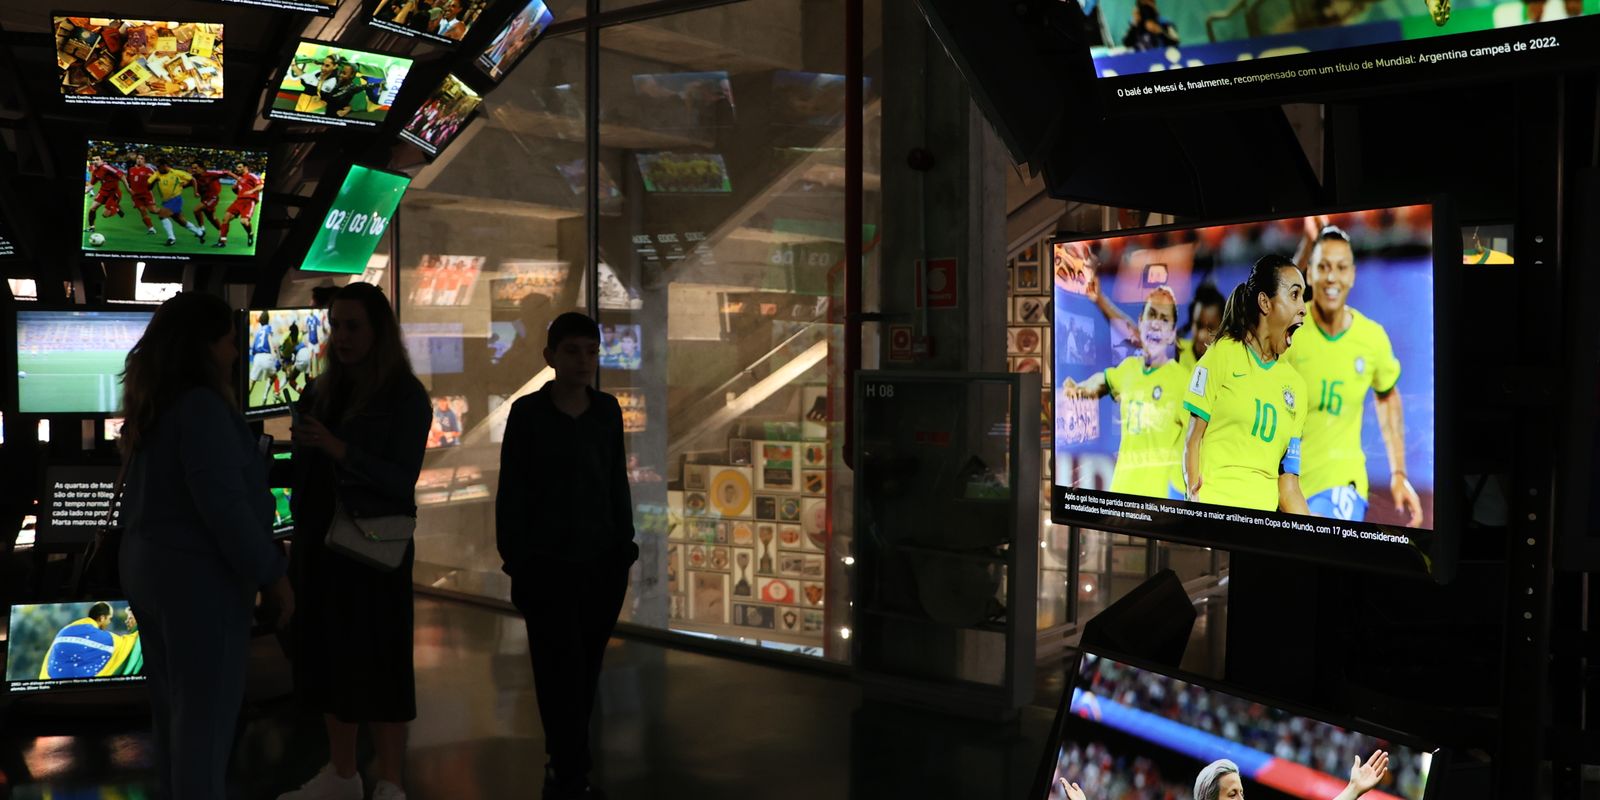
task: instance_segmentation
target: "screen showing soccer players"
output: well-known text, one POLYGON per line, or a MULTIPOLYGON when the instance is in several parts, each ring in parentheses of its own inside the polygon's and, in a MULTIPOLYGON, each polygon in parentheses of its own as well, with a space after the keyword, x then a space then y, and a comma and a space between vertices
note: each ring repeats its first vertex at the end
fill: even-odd
POLYGON ((61 93, 67 103, 160 106, 221 101, 224 94, 224 31, 221 23, 154 21, 109 17, 55 16, 53 20, 61 93))
POLYGON ((245 377, 245 412, 247 416, 263 416, 281 412, 300 399, 309 383, 324 371, 327 363, 328 326, 327 311, 320 309, 255 309, 246 311, 246 325, 240 327, 245 337, 241 356, 245 377))
POLYGON ((526 55, 553 21, 553 16, 543 0, 530 0, 497 34, 488 47, 477 59, 477 67, 492 80, 499 81, 526 55))
POLYGON ((297 47, 268 109, 268 116, 275 119, 335 126, 355 126, 374 127, 383 123, 414 63, 410 58, 344 48, 314 41, 302 41, 297 47))
POLYGON ((75 686, 143 681, 144 658, 138 620, 126 600, 104 599, 79 602, 12 606, 10 610, 6 671, 7 690, 14 693, 29 693, 75 686))
POLYGON ((669 193, 732 193, 731 181, 723 156, 713 153, 686 153, 657 152, 635 154, 646 191, 669 193))
POLYGON ((1095 74, 1107 84, 1113 104, 1132 107, 1167 102, 1199 102, 1263 92, 1278 94, 1442 78, 1555 64, 1574 58, 1595 35, 1600 22, 1587 18, 1600 13, 1600 0, 1352 0, 1348 2, 1239 2, 1235 0, 1079 0, 1086 12, 1095 74))
POLYGON ((436 155, 449 145, 464 128, 482 101, 482 97, 454 75, 448 75, 423 104, 401 134, 401 138, 415 145, 430 157, 436 155))
POLYGON ((95 256, 182 260, 227 256, 250 257, 256 253, 256 228, 265 188, 268 153, 244 149, 90 140, 87 147, 81 245, 84 252, 95 256))
POLYGON ((304 270, 361 274, 367 269, 370 260, 410 182, 410 177, 354 164, 348 173, 313 242, 300 268, 304 270))
POLYGON ((154 311, 69 311, 27 309, 17 311, 17 366, 18 410, 27 414, 115 414, 121 406, 122 374, 127 354, 142 336, 154 311))
POLYGON ((337 8, 340 0, 212 0, 223 4, 244 5, 278 10, 311 13, 323 16, 331 16, 337 8))
POLYGON ((1055 517, 1148 532, 1165 531, 1234 544, 1230 531, 1247 530, 1254 546, 1304 553, 1330 539, 1408 551, 1434 527, 1435 455, 1434 243, 1432 207, 1414 206, 1053 243, 1055 517))
POLYGON ((1072 690, 1064 698, 1049 745, 1051 756, 1030 795, 1037 800, 1110 800, 1114 798, 1232 798, 1254 796, 1308 800, 1361 797, 1365 800, 1424 800, 1438 750, 1397 735, 1356 730, 1188 680, 1086 652, 1081 658, 1072 690))
POLYGON ((369 10, 369 23, 382 30, 404 36, 420 38, 443 44, 454 45, 464 38, 490 4, 490 0, 367 0, 369 10))

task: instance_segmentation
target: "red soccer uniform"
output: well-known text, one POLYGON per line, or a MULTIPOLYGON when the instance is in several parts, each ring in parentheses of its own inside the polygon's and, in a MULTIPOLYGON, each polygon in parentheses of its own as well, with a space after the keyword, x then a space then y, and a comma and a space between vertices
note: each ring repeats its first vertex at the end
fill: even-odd
POLYGON ((193 173, 195 190, 201 201, 201 207, 209 211, 214 211, 221 197, 221 179, 227 176, 228 172, 217 170, 204 170, 193 173))
POLYGON ((100 189, 94 202, 102 204, 112 204, 121 199, 120 182, 124 174, 116 168, 104 164, 92 171, 91 182, 100 183, 100 189))
POLYGON ((262 186, 263 180, 258 174, 248 173, 239 177, 235 185, 235 189, 237 197, 227 209, 227 213, 247 219, 252 217, 255 204, 259 199, 259 195, 246 195, 262 186))
POLYGON ((155 169, 147 166, 135 166, 129 169, 126 175, 126 180, 130 188, 135 205, 139 207, 148 207, 154 205, 153 194, 149 182, 150 177, 155 174, 155 169))

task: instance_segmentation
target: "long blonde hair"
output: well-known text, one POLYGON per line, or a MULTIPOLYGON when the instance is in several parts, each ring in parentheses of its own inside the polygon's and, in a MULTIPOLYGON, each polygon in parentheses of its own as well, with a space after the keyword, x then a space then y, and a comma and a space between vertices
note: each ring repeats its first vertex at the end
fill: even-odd
MULTIPOLYGON (((320 420, 329 421, 331 412, 337 411, 345 420, 362 412, 374 397, 398 387, 397 381, 404 379, 416 380, 406 351, 397 320, 388 299, 379 287, 366 282, 355 282, 339 289, 329 301, 331 323, 331 306, 341 301, 357 301, 365 311, 373 336, 371 349, 367 357, 356 365, 344 365, 335 354, 329 360, 326 370, 317 380, 315 401, 312 411, 320 420)), ((336 342, 337 332, 330 335, 330 350, 336 342)))
POLYGON ((122 411, 125 421, 121 436, 121 446, 125 456, 137 451, 153 433, 163 413, 185 392, 198 386, 214 389, 232 407, 236 407, 233 377, 217 367, 211 352, 212 345, 223 336, 234 335, 234 313, 221 298, 197 292, 182 292, 169 299, 158 308, 143 334, 126 357, 123 381, 122 411))

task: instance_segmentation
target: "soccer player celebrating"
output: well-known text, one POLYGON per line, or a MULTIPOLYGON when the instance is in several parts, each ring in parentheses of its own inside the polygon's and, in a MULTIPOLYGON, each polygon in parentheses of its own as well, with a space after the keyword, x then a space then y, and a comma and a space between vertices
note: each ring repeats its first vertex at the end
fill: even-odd
POLYGON ((1307 265, 1307 291, 1312 300, 1312 331, 1301 337, 1285 358, 1306 380, 1315 402, 1310 403, 1303 438, 1305 465, 1300 481, 1313 515, 1351 521, 1364 520, 1368 508, 1369 482, 1362 442, 1363 412, 1369 390, 1374 396, 1378 423, 1389 459, 1391 495, 1397 511, 1406 516, 1412 528, 1423 524, 1422 502, 1407 476, 1402 395, 1395 389, 1402 369, 1384 327, 1347 304, 1357 273, 1349 236, 1337 226, 1320 226, 1316 218, 1307 218, 1302 263, 1307 265))
POLYGON ((1305 318, 1304 280, 1292 260, 1272 253, 1254 262, 1247 280, 1234 289, 1224 309, 1220 338, 1199 360, 1190 379, 1184 405, 1192 416, 1184 447, 1184 474, 1188 499, 1210 504, 1301 514, 1309 513, 1299 482, 1302 432, 1308 415, 1305 379, 1283 358, 1305 318))
POLYGON ((176 244, 175 235, 172 223, 175 220, 197 237, 203 245, 205 238, 205 229, 186 220, 183 215, 183 188, 195 184, 194 177, 188 172, 172 168, 165 158, 157 158, 155 183, 163 198, 158 213, 168 238, 165 244, 170 247, 176 244))
POLYGON ((230 174, 235 180, 234 189, 237 197, 226 210, 219 226, 220 235, 215 247, 225 247, 230 224, 235 219, 239 219, 246 233, 248 246, 253 246, 254 240, 252 219, 256 204, 264 188, 264 181, 260 175, 251 172, 248 165, 242 162, 235 166, 236 172, 230 174))
POLYGON ((149 165, 144 154, 135 154, 134 165, 127 170, 126 182, 130 190, 132 202, 147 229, 147 235, 156 234, 150 215, 157 210, 149 180, 157 173, 149 165))
MULTIPOLYGON (((1079 384, 1069 378, 1064 381, 1063 394, 1069 398, 1098 398, 1110 394, 1121 406, 1121 435, 1110 491, 1117 493, 1183 500, 1181 459, 1184 422, 1183 395, 1190 374, 1173 357, 1172 345, 1176 324, 1177 300, 1170 288, 1158 287, 1150 291, 1138 322, 1142 354, 1127 357, 1118 365, 1095 374, 1079 384)), ((1098 289, 1098 280, 1091 280, 1088 293, 1104 311, 1111 303, 1098 289)))
POLYGON ((95 232, 95 213, 104 207, 104 214, 107 218, 114 213, 119 216, 125 215, 120 206, 121 198, 121 185, 124 175, 122 171, 106 163, 101 156, 97 155, 90 160, 90 184, 99 183, 100 189, 87 213, 86 232, 95 232))

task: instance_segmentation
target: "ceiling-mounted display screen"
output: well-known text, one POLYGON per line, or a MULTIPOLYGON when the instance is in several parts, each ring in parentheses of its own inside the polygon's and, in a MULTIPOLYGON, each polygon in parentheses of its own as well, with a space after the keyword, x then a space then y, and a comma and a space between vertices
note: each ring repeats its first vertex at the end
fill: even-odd
POLYGON ((451 143, 461 132, 482 103, 481 96, 453 74, 448 75, 421 106, 401 134, 401 138, 415 145, 430 157, 435 156, 451 143))
POLYGON ((499 81, 527 54, 542 34, 553 23, 553 16, 543 0, 530 0, 497 34, 488 47, 478 58, 476 62, 479 69, 492 80, 499 81))
POLYGON ((1095 4, 1078 0, 1089 12, 1094 70, 1104 83, 1111 109, 1152 109, 1162 106, 1391 86, 1400 82, 1450 81, 1472 76, 1551 66, 1583 57, 1600 23, 1588 18, 1600 12, 1597 0, 1314 0, 1183 0, 1101 0, 1095 4))
POLYGON ((1421 205, 1057 241, 1052 246, 1055 401, 1053 518, 1057 523, 1100 526, 1148 535, 1323 560, 1400 573, 1436 574, 1454 537, 1441 454, 1450 444, 1439 419, 1449 402, 1435 391, 1442 382, 1435 337, 1450 294, 1439 287, 1460 272, 1457 229, 1438 227, 1434 207, 1421 205))
POLYGON ((255 235, 265 189, 268 152, 234 148, 92 140, 87 143, 80 243, 85 255, 170 260, 255 256, 255 235))
POLYGON ((490 4, 490 0, 366 0, 369 10, 369 24, 391 33, 452 45, 459 43, 476 23, 479 17, 490 4))
POLYGON ((1026 796, 1032 800, 1139 798, 1229 798, 1262 797, 1313 800, 1363 797, 1367 800, 1425 800, 1437 796, 1446 752, 1398 733, 1373 730, 1285 706, 1266 698, 1248 697, 1228 687, 1166 670, 1135 665, 1106 655, 1085 652, 1068 678, 1070 689, 1063 697, 1034 786, 1026 796))
POLYGON ((252 6, 279 10, 312 13, 322 16, 332 16, 339 4, 340 0, 211 0, 225 4, 252 6))
POLYGON ((141 20, 113 17, 56 15, 53 20, 60 91, 67 103, 158 106, 221 101, 224 94, 224 27, 221 23, 141 20))
POLYGON ((260 417, 286 412, 292 403, 298 402, 310 382, 325 371, 329 330, 326 311, 319 309, 258 309, 248 309, 241 327, 244 412, 247 417, 260 417))
POLYGON ((16 311, 17 410, 23 413, 107 415, 115 414, 122 402, 122 375, 128 353, 142 336, 153 315, 153 310, 27 310, 16 311))
POLYGON ((302 270, 362 274, 391 220, 410 182, 407 176, 354 164, 348 173, 315 238, 301 266, 302 270))
POLYGON ((413 60, 405 57, 351 49, 314 41, 303 41, 298 44, 266 112, 270 118, 335 126, 355 126, 374 127, 384 122, 412 67, 413 60))

